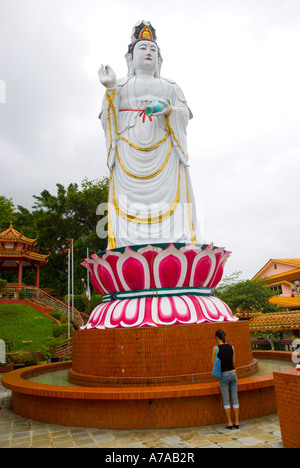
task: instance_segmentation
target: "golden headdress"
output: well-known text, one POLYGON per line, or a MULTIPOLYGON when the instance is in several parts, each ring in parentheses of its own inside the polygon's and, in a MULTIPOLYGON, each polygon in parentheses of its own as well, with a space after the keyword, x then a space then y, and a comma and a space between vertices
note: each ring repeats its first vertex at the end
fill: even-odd
POLYGON ((131 44, 129 45, 128 52, 132 53, 132 51, 135 45, 138 41, 144 40, 148 40, 154 42, 156 42, 157 37, 156 36, 156 30, 154 29, 149 21, 143 21, 145 20, 141 21, 140 21, 134 26, 131 37, 131 44))
MULTIPOLYGON (((128 51, 125 57, 127 61, 128 67, 128 77, 134 74, 132 67, 130 58, 132 57, 134 47, 139 41, 146 40, 156 43, 157 38, 156 34, 156 30, 154 29, 149 21, 144 21, 140 21, 134 26, 131 37, 131 43, 128 47, 128 51)), ((160 71, 162 63, 162 59, 159 47, 157 45, 158 53, 158 67, 155 74, 156 78, 160 76, 160 71)))

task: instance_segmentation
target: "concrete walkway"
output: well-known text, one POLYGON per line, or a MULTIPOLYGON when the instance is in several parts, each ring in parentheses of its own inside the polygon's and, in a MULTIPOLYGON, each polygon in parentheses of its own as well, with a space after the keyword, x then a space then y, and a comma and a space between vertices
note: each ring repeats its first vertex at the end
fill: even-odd
POLYGON ((239 430, 228 430, 222 425, 196 427, 173 429, 149 430, 109 430, 77 428, 42 423, 27 419, 17 415, 11 410, 11 392, 0 385, 0 448, 110 448, 114 449, 121 448, 176 448, 189 449, 196 448, 283 448, 282 443, 279 422, 277 414, 249 420, 242 421, 239 430))

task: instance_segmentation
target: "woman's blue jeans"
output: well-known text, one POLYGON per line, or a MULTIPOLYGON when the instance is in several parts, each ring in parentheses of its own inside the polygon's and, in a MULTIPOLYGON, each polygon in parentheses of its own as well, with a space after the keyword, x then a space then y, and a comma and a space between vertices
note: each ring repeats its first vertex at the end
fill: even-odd
POLYGON ((239 406, 238 395, 237 390, 238 384, 237 377, 235 372, 224 372, 219 380, 220 388, 223 400, 224 409, 230 409, 230 397, 231 397, 233 408, 237 409, 239 406))

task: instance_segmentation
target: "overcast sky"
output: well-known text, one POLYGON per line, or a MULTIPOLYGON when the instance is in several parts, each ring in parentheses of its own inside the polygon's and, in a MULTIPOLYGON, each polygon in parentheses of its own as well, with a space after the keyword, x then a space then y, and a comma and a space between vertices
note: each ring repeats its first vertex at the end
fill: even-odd
POLYGON ((127 75, 125 56, 134 24, 141 19, 150 20, 156 31, 163 58, 162 76, 176 81, 183 90, 194 117, 188 127, 188 144, 191 175, 204 239, 233 252, 227 264, 225 275, 241 270, 244 278, 251 278, 271 258, 300 258, 300 88, 300 0, 292 0, 108 0, 0 0, 0 194, 30 209, 34 202, 33 196, 45 189, 56 195, 56 184, 80 183, 86 177, 93 180, 108 175, 104 137, 98 118, 104 91, 98 80, 97 71, 102 63, 111 65, 119 78, 127 75))

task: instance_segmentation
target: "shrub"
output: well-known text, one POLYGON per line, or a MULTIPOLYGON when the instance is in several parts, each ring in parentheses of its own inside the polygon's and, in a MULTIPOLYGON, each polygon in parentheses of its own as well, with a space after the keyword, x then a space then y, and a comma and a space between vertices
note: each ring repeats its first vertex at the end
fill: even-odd
POLYGON ((2 279, 0 279, 0 291, 2 291, 5 287, 7 283, 7 281, 2 279))
POLYGON ((25 364, 26 357, 26 353, 23 351, 20 351, 13 353, 10 355, 10 359, 15 365, 24 364, 25 364))
POLYGON ((102 302, 102 295, 99 295, 95 294, 93 295, 92 296, 92 305, 93 309, 97 306, 101 304, 102 302))
MULTIPOLYGON (((84 312, 86 307, 85 304, 85 296, 83 295, 73 295, 75 296, 70 295, 70 305, 72 305, 72 298, 73 296, 75 310, 76 309, 81 312, 84 312)), ((66 295, 64 299, 64 301, 67 305, 68 303, 68 295, 66 295)))
POLYGON ((38 360, 38 352, 33 351, 25 354, 24 358, 24 362, 25 366, 32 366, 37 364, 38 360))
POLYGON ((87 305, 86 312, 89 316, 94 309, 96 307, 102 303, 102 295, 96 294, 92 294, 91 298, 92 299, 87 302, 87 305))
POLYGON ((52 317, 57 320, 61 322, 62 318, 62 314, 59 311, 55 310, 57 311, 53 311, 51 314, 52 317))
POLYGON ((10 352, 13 351, 14 347, 14 342, 10 339, 6 338, 2 338, 2 339, 5 343, 6 347, 6 352, 10 352))
POLYGON ((22 291, 19 291, 18 295, 18 299, 21 300, 22 300, 26 299, 26 295, 25 291, 21 290, 22 291))
POLYGON ((62 324, 58 325, 58 324, 54 327, 53 332, 53 334, 54 338, 58 338, 62 336, 66 338, 68 334, 68 324, 62 324))
POLYGON ((53 335, 56 339, 57 338, 61 335, 61 331, 60 327, 61 327, 60 325, 56 325, 54 329, 53 330, 53 335))
MULTIPOLYGON (((86 295, 75 295, 73 296, 74 300, 74 306, 78 311, 83 312, 87 314, 90 314, 94 308, 98 305, 102 303, 102 296, 98 294, 92 294, 90 301, 86 295)), ((65 296, 64 301, 67 305, 68 301, 68 296, 65 296)), ((70 305, 72 301, 72 296, 70 296, 70 305)))

